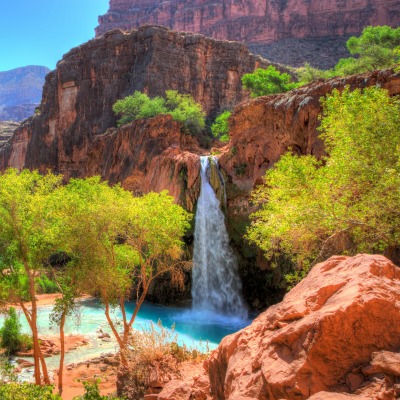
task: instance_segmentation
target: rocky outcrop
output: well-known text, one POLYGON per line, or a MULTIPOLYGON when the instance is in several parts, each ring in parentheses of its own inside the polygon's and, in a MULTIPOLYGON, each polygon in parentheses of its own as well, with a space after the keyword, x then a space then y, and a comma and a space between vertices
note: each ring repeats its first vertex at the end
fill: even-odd
MULTIPOLYGON (((327 38, 331 43, 326 52, 332 52, 338 38, 339 48, 327 62, 334 65, 344 50, 340 36, 360 33, 366 25, 390 25, 394 27, 400 24, 400 0, 338 0, 334 2, 329 0, 244 0, 240 1, 232 0, 188 0, 157 1, 153 0, 110 0, 109 12, 99 18, 99 25, 96 29, 97 36, 116 28, 127 30, 146 24, 160 24, 177 30, 199 33, 219 39, 232 40, 261 44, 269 54, 279 51, 277 47, 271 49, 270 44, 285 39, 296 39, 297 46, 287 49, 287 53, 277 54, 279 58, 273 60, 280 62, 290 61, 290 54, 302 55, 301 64, 308 60, 304 55, 309 53, 308 49, 314 47, 313 42, 309 43, 303 38, 327 38)), ((319 65, 319 53, 324 60, 325 48, 321 47, 316 55, 309 60, 315 65, 319 65)))
POLYGON ((360 399, 394 399, 399 381, 398 365, 400 342, 400 269, 383 256, 359 255, 354 257, 336 256, 314 267, 306 278, 286 295, 282 302, 270 308, 255 319, 250 326, 223 339, 218 349, 212 354, 208 367, 211 384, 211 392, 215 399, 222 400, 244 399, 248 400, 301 399, 318 399, 349 398, 345 394, 334 396, 322 392, 341 392, 356 393, 360 399), (374 391, 380 395, 368 397, 374 391))
POLYGON ((10 139, 14 131, 19 125, 19 123, 12 121, 1 121, 0 119, 0 148, 4 146, 6 142, 10 139))
POLYGON ((181 196, 187 197, 186 202, 190 210, 194 197, 189 191, 195 179, 192 175, 196 165, 193 156, 184 151, 200 151, 189 138, 180 134, 180 127, 169 118, 163 118, 148 122, 142 121, 117 131, 112 129, 116 124, 116 117, 111 109, 115 101, 137 90, 146 91, 150 96, 163 95, 168 88, 192 94, 210 117, 221 109, 230 107, 249 96, 242 90, 240 78, 243 73, 252 71, 259 66, 268 66, 268 61, 250 54, 243 44, 217 41, 200 36, 175 32, 159 27, 144 27, 128 34, 120 31, 111 32, 70 51, 58 64, 56 70, 47 75, 39 114, 26 122, 15 134, 9 145, 0 155, 0 167, 51 169, 68 177, 99 174, 113 182, 120 181, 135 191, 169 189, 178 201, 181 196), (179 179, 185 184, 179 188, 168 183, 179 179), (172 158, 176 164, 176 171, 171 166, 172 158), (163 151, 168 149, 167 153, 158 158, 163 151))
POLYGON ((225 170, 239 190, 250 192, 262 179, 267 169, 274 165, 281 155, 290 149, 294 152, 300 154, 312 154, 318 157, 324 154, 323 143, 318 137, 319 116, 322 110, 320 99, 335 89, 342 91, 346 85, 352 89, 373 86, 379 86, 388 90, 391 96, 400 94, 400 73, 389 69, 343 78, 335 78, 327 81, 322 80, 289 92, 271 96, 267 96, 249 100, 238 105, 229 121, 230 129, 230 142, 222 151, 219 161, 221 167, 225 170))
POLYGON ((0 120, 6 120, 21 121, 33 115, 36 108, 40 102, 42 94, 42 90, 46 74, 51 71, 47 67, 37 66, 27 66, 0 73, 0 120))

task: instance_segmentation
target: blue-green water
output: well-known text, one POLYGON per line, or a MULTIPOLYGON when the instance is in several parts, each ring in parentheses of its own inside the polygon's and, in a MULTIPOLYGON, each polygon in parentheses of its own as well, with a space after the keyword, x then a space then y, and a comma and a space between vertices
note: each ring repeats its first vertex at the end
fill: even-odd
MULTIPOLYGON (((180 341, 191 346, 207 341, 211 349, 216 347, 224 336, 235 332, 248 325, 251 321, 233 317, 204 312, 197 312, 187 308, 178 308, 161 306, 150 303, 144 303, 141 307, 133 327, 136 329, 143 329, 151 322, 156 323, 160 320, 165 328, 169 328, 173 325, 180 341)), ((68 317, 65 329, 66 334, 81 334, 89 336, 97 336, 97 332, 101 329, 105 332, 111 332, 106 321, 103 308, 96 300, 85 300, 80 302, 79 318, 73 317, 68 317)), ((42 336, 53 335, 57 334, 57 328, 50 327, 49 318, 52 309, 51 305, 39 308, 38 321, 39 332, 42 336)), ((118 323, 121 318, 121 313, 119 307, 112 311, 112 317, 118 323)), ((127 302, 126 307, 128 318, 131 316, 135 305, 133 302, 127 302)), ((29 327, 21 312, 21 321, 25 332, 29 333, 29 327)))
MULTIPOLYGON (((239 330, 248 325, 252 321, 206 312, 197 312, 187 308, 178 308, 161 306, 150 303, 144 303, 141 307, 133 327, 134 329, 143 330, 148 329, 151 323, 156 324, 161 321, 164 328, 170 328, 174 325, 174 340, 191 348, 197 348, 203 351, 211 350, 217 347, 223 337, 239 330)), ((71 317, 67 318, 65 329, 66 335, 82 334, 89 338, 89 345, 78 348, 66 354, 65 364, 78 363, 106 353, 118 351, 118 347, 105 318, 104 311, 99 302, 92 300, 79 301, 79 317, 71 317), (112 341, 104 341, 98 338, 100 330, 110 333, 112 341)), ((52 310, 52 306, 44 306, 39 308, 38 319, 38 326, 41 337, 58 335, 58 328, 50 326, 49 319, 52 310)), ((50 371, 58 367, 59 355, 45 359, 50 371)), ((121 318, 120 308, 115 308, 112 313, 112 317, 116 324, 122 328, 119 322, 121 318)), ((32 380, 32 368, 24 370, 20 376, 20 380, 32 380)), ((30 333, 29 327, 23 313, 19 311, 23 332, 30 333)), ((132 314, 135 303, 126 303, 126 308, 128 319, 132 314)), ((4 317, 0 317, 1 326, 4 317)))

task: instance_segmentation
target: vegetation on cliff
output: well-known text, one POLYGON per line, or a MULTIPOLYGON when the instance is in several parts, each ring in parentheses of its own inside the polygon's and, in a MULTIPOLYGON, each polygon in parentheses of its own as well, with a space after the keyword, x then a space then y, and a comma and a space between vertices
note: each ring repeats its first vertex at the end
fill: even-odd
POLYGON ((129 123, 137 119, 144 118, 150 118, 160 114, 170 114, 174 120, 181 122, 185 128, 185 132, 195 134, 201 132, 205 127, 205 114, 200 104, 196 103, 192 96, 187 94, 181 94, 173 90, 167 90, 165 93, 165 98, 158 96, 150 99, 147 94, 135 91, 133 95, 129 96, 117 101, 113 107, 113 111, 122 117, 118 121, 119 126, 129 123))
POLYGON ((228 110, 225 111, 217 116, 214 122, 211 126, 211 131, 213 136, 223 142, 228 142, 229 140, 229 119, 232 113, 228 110))
POLYGON ((359 37, 352 36, 346 43, 347 48, 353 57, 350 57, 339 60, 335 67, 329 70, 319 70, 306 63, 303 67, 296 70, 299 80, 304 84, 323 78, 327 79, 337 76, 343 76, 362 73, 379 69, 388 68, 397 64, 400 60, 400 27, 396 28, 392 28, 388 26, 378 26, 374 27, 370 26, 365 28, 359 37))
POLYGON ((255 97, 286 92, 297 87, 297 83, 292 81, 292 77, 287 73, 282 73, 273 66, 271 65, 265 69, 259 68, 253 73, 244 74, 242 77, 243 86, 250 91, 251 97, 255 97))
POLYGON ((400 99, 390 97, 386 90, 373 87, 362 90, 351 91, 347 88, 341 93, 335 90, 323 100, 323 111, 320 128, 328 156, 319 161, 312 155, 299 156, 288 153, 265 175, 265 184, 254 192, 254 199, 262 208, 253 215, 253 222, 246 236, 263 250, 268 258, 283 253, 292 258, 298 269, 286 278, 295 283, 308 272, 309 267, 333 254, 354 254, 358 252, 385 252, 400 246, 400 238, 398 205, 400 201, 400 154, 398 144, 400 140, 400 99))

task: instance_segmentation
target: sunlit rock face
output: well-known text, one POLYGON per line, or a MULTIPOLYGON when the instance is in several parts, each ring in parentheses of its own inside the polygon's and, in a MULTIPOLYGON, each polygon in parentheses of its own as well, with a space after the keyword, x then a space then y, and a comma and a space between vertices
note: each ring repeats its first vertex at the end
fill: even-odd
POLYGON ((344 395, 333 395, 325 392, 344 392, 353 393, 358 390, 356 398, 365 399, 394 399, 398 396, 396 380, 400 373, 398 366, 400 339, 400 269, 383 256, 373 255, 358 255, 354 257, 335 256, 314 267, 306 278, 287 294, 282 302, 273 306, 256 318, 250 326, 224 338, 219 347, 211 356, 208 367, 213 398, 221 400, 245 399, 249 400, 308 399, 312 395, 315 400, 348 398, 344 395))
POLYGON ((167 1, 145 0, 110 0, 109 12, 99 18, 99 25, 96 29, 97 36, 116 28, 127 30, 147 24, 156 24, 166 26, 173 29, 204 34, 218 39, 243 41, 243 42, 262 45, 254 48, 258 52, 275 61, 294 65, 310 61, 315 65, 330 66, 341 57, 346 56, 345 43, 341 38, 360 33, 365 26, 374 25, 390 25, 394 27, 400 24, 400 0, 336 0, 212 0, 175 0, 167 1), (306 38, 322 38, 315 43, 306 38))

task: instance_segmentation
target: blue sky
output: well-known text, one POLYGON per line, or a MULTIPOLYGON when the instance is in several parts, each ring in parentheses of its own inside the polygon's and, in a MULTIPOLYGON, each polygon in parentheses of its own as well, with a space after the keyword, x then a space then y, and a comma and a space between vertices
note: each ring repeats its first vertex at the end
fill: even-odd
POLYGON ((13 0, 9 1, 1 1, 0 12, 0 72, 27 65, 43 65, 53 69, 62 56, 72 48, 93 38, 98 15, 106 13, 108 6, 108 0, 13 0))

